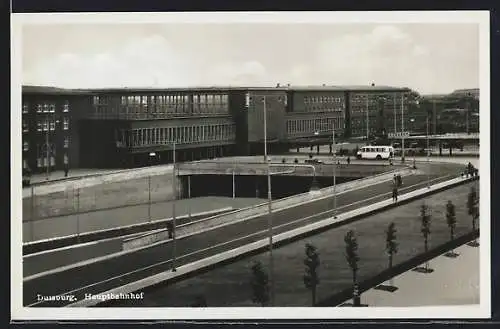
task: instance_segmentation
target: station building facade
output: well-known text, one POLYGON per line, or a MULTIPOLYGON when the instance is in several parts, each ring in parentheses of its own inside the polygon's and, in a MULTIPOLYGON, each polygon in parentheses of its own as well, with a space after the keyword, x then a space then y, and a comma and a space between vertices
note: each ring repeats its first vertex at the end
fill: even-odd
POLYGON ((366 134, 366 112, 370 131, 382 128, 390 130, 391 116, 394 106, 388 99, 395 99, 395 106, 399 109, 397 101, 409 89, 385 87, 333 87, 329 86, 307 87, 288 87, 270 88, 234 87, 220 87, 155 89, 151 88, 139 89, 126 88, 116 89, 62 90, 50 93, 51 88, 39 89, 35 97, 28 87, 23 88, 23 123, 26 119, 37 133, 30 137, 36 148, 23 151, 23 157, 35 171, 44 171, 46 167, 43 158, 45 141, 43 133, 45 113, 49 117, 52 112, 43 113, 43 101, 41 115, 33 117, 24 112, 24 104, 37 107, 40 99, 50 99, 54 107, 55 120, 49 119, 47 126, 50 135, 51 121, 60 122, 48 139, 56 144, 54 160, 47 160, 52 169, 59 169, 66 165, 73 167, 130 167, 172 162, 175 154, 176 162, 233 155, 250 155, 263 154, 265 136, 270 153, 281 153, 293 147, 331 142, 333 130, 337 138, 343 137, 362 136, 366 134), (264 115, 266 115, 267 137, 264 133, 264 115), (38 122, 42 122, 42 131, 36 131, 38 122))
POLYGON ((86 91, 67 90, 56 88, 33 86, 23 86, 22 91, 22 162, 23 170, 28 170, 32 172, 43 172, 79 165, 79 133, 77 125, 80 113, 84 113, 88 108, 84 102, 90 93, 86 91))

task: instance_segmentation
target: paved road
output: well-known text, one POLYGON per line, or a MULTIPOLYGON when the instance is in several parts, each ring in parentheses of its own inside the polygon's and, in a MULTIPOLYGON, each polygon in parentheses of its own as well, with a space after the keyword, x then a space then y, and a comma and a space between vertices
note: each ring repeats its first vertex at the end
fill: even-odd
MULTIPOLYGON (((91 242, 75 245, 28 255, 23 257, 23 277, 27 277, 35 274, 91 259, 108 255, 122 251, 122 241, 127 238, 143 234, 148 231, 137 233, 91 242)), ((191 222, 190 218, 178 218, 177 225, 183 225, 191 222)), ((199 216, 194 220, 200 220, 199 216)))
MULTIPOLYGON (((27 242, 58 237, 81 233, 95 231, 148 222, 148 204, 143 205, 129 206, 119 208, 102 210, 78 214, 48 218, 32 222, 32 221, 23 222, 23 242, 27 242)), ((176 204, 176 211, 177 215, 185 215, 190 212, 195 213, 209 211, 226 207, 241 208, 264 202, 262 200, 254 198, 242 198, 234 199, 226 197, 202 197, 196 198, 178 200, 176 204)), ((151 220, 158 220, 172 217, 172 201, 165 201, 151 204, 150 212, 151 220)))
MULTIPOLYGON (((24 282, 23 297, 25 306, 36 302, 36 295, 58 295, 71 291, 78 299, 82 299, 85 293, 97 293, 162 272, 171 268, 172 242, 96 263, 33 279, 24 282)), ((267 217, 263 215, 254 219, 185 238, 177 241, 177 255, 182 255, 178 260, 178 265, 184 264, 250 243, 265 237, 267 233, 267 217)), ((273 225, 276 234, 324 219, 331 216, 332 197, 296 207, 279 211, 273 214, 273 225)), ((390 196, 390 182, 373 185, 337 196, 337 205, 339 213, 347 211, 386 199, 390 196)), ((403 193, 420 188, 426 184, 427 175, 405 176, 403 193)), ((430 178, 435 179, 434 183, 450 179, 442 176, 443 172, 449 175, 450 169, 440 167, 433 171, 430 178)), ((69 303, 65 301, 59 302, 47 302, 42 306, 61 306, 69 303)))

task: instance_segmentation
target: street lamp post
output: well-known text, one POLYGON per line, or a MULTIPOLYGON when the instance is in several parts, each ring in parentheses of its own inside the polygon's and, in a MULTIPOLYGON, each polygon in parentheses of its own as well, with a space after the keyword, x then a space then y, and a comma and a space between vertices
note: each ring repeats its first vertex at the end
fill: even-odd
POLYGON ((394 119, 393 117, 394 125, 394 133, 398 132, 397 131, 397 109, 396 94, 394 94, 393 104, 394 104, 393 108, 394 114, 393 113, 394 119))
MULTIPOLYGON (((366 98, 366 127, 367 141, 367 145, 369 142, 369 98, 367 93, 366 98)), ((334 142, 334 140, 331 141, 334 142)), ((333 148, 333 143, 332 146, 333 148)))
POLYGON ((332 143, 333 163, 333 215, 336 220, 337 216, 336 211, 337 205, 336 184, 336 166, 337 166, 336 161, 336 157, 335 136, 335 124, 333 121, 332 126, 332 143))
MULTIPOLYGON (((46 180, 49 180, 50 176, 50 165, 51 167, 50 161, 51 147, 49 141, 50 125, 49 118, 49 114, 47 114, 46 119, 47 126, 46 135, 46 157, 47 161, 46 174, 46 180)), ((54 133, 56 130, 56 126, 60 121, 55 119, 54 124, 54 133)))
MULTIPOLYGON (((410 118, 411 125, 410 129, 414 131, 415 129, 414 130, 414 125, 415 119, 414 118, 410 118)), ((413 163, 415 166, 415 160, 416 162, 415 155, 416 157, 415 153, 416 153, 414 148, 412 151, 413 155, 413 163)), ((411 143, 410 146, 411 148, 411 143)))
MULTIPOLYGON (((337 217, 337 210, 336 212, 337 206, 336 183, 336 161, 335 140, 335 124, 333 120, 332 125, 332 155, 333 161, 332 165, 333 169, 333 209, 333 216, 335 220, 337 217)), ((315 131, 315 135, 319 135, 319 131, 315 131)))
POLYGON ((176 144, 174 141, 173 146, 173 174, 172 189, 173 193, 172 216, 172 226, 173 250, 172 271, 176 273, 176 207, 177 191, 176 184, 177 186, 176 177, 176 144))
POLYGON ((429 163, 430 159, 429 158, 430 154, 430 150, 429 133, 429 117, 427 114, 426 123, 426 128, 427 146, 427 188, 430 188, 430 172, 429 163))
POLYGON ((405 160, 405 156, 404 137, 404 93, 402 93, 401 98, 401 123, 402 141, 402 157, 401 161, 404 162, 405 160))
POLYGON ((270 165, 268 160, 267 151, 267 110, 266 97, 264 94, 263 98, 264 128, 264 156, 267 167, 267 174, 268 196, 268 230, 269 248, 270 284, 270 292, 271 290, 270 298, 271 306, 274 306, 274 275, 273 252, 273 238, 272 215, 272 195, 271 186, 270 165))

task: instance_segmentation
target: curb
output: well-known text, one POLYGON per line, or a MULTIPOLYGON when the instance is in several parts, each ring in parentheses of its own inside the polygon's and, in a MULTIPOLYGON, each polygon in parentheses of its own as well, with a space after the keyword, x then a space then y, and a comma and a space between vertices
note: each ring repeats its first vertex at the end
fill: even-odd
MULTIPOLYGON (((23 245, 23 256, 43 251, 60 248, 76 244, 90 242, 103 239, 111 238, 133 234, 151 230, 164 229, 167 222, 172 221, 172 218, 167 218, 149 222, 136 224, 115 228, 97 231, 83 233, 78 236, 77 235, 73 235, 25 243, 23 245)), ((234 211, 233 207, 227 207, 209 211, 191 214, 191 218, 195 220, 200 220, 234 211)), ((187 215, 176 216, 177 220, 189 218, 188 214, 187 215)))

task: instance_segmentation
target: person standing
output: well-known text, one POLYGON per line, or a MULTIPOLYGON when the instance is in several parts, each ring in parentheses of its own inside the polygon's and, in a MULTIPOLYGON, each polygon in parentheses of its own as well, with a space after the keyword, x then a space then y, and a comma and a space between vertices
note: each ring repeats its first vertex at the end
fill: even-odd
POLYGON ((395 186, 394 184, 392 193, 393 201, 393 202, 397 202, 398 200, 398 189, 396 184, 395 186))

